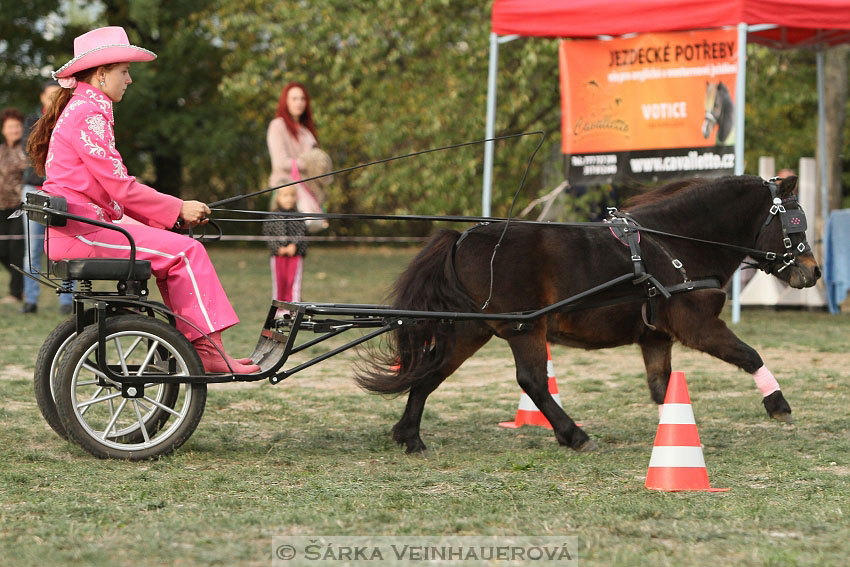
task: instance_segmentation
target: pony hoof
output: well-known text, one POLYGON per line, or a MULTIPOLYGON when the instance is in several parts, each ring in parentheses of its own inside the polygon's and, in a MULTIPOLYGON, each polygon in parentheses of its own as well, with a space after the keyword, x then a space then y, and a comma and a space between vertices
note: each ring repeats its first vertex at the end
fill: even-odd
POLYGON ((778 413, 770 415, 772 418, 786 424, 793 425, 794 421, 790 413, 778 413))
POLYGON ((427 448, 425 444, 420 440, 408 442, 405 444, 407 445, 405 453, 409 455, 426 456, 427 448))
POLYGON ((578 452, 589 452, 599 450, 599 446, 593 439, 589 439, 574 449, 578 452))

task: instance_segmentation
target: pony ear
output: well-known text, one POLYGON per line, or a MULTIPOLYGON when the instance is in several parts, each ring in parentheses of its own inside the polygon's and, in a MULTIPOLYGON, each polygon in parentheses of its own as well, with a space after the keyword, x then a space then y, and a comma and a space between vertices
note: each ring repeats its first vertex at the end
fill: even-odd
POLYGON ((779 187, 779 192, 780 196, 785 197, 792 194, 796 192, 797 188, 797 184, 798 178, 795 176, 784 177, 780 182, 779 187))

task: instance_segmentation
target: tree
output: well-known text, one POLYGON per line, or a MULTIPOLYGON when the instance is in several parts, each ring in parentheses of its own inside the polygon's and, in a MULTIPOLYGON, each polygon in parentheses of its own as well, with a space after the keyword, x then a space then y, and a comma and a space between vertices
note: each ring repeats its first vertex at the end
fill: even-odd
POLYGON ((59 8, 59 0, 32 0, 28 2, 4 2, 0 15, 0 78, 0 107, 14 106, 27 113, 35 109, 38 104, 39 83, 46 77, 42 70, 54 62, 53 57, 66 32, 54 16, 59 8))
POLYGON ((848 88, 850 84, 847 73, 850 69, 850 46, 843 45, 827 50, 824 57, 826 129, 826 168, 830 210, 842 207, 843 187, 847 187, 848 200, 850 200, 850 160, 842 160, 842 156, 849 155, 844 141, 850 141, 850 136, 845 134, 847 127, 848 88))
MULTIPOLYGON (((345 0, 330 0, 320 3, 282 3, 270 0, 251 0, 239 2, 222 2, 205 18, 225 44, 233 47, 222 62, 227 75, 222 86, 226 97, 243 110, 243 117, 263 131, 273 115, 281 87, 290 80, 303 81, 310 92, 321 144, 332 156, 339 167, 483 137, 486 88, 489 6, 475 1, 426 0, 414 3, 397 0, 377 0, 366 9, 345 0)), ((359 170, 338 180, 330 187, 328 205, 334 211, 435 214, 480 213, 480 186, 483 146, 472 146, 359 170)), ((500 99, 498 133, 542 129, 550 130, 549 145, 558 145, 557 42, 517 42, 502 56, 500 81, 511 84, 515 96, 500 99)), ((527 138, 498 143, 493 202, 495 214, 505 214, 523 173, 525 162, 540 138, 527 138)), ((546 146, 534 166, 524 200, 532 199, 539 190, 541 165, 549 150, 546 146)))
MULTIPOLYGON (((97 25, 122 25, 133 43, 157 52, 157 61, 131 66, 134 85, 116 108, 118 147, 133 174, 163 191, 208 201, 265 188, 270 166, 264 136, 283 84, 293 79, 305 83, 311 95, 321 143, 340 167, 484 137, 490 5, 476 0, 375 0, 366 7, 346 0, 292 0, 105 0, 87 3, 80 0, 34 0, 5 7, 0 24, 0 104, 34 102, 41 78, 72 56, 73 37, 97 25), (69 17, 68 6, 78 6, 76 18, 69 17)), ((334 212, 480 214, 483 146, 478 145, 378 165, 337 177, 329 189, 328 208, 334 212)), ((778 167, 796 167, 799 157, 815 155, 817 100, 814 52, 805 50, 776 51, 752 44, 748 49, 746 153, 747 171, 754 171, 758 155, 775 155, 778 167)), ((560 183, 564 169, 560 152, 560 98, 558 84, 558 40, 525 38, 505 44, 500 50, 496 135, 542 129, 549 134, 533 165, 516 210, 560 183)), ((529 137, 496 143, 492 213, 505 215, 539 138, 529 137)), ((389 232, 407 234, 426 232, 430 225, 333 224, 336 233, 389 232)), ((268 200, 259 198, 237 203, 240 208, 265 208, 268 200)), ((844 131, 845 156, 850 142, 846 124, 831 133, 831 140, 844 131)), ((846 179, 850 182, 850 161, 836 161, 846 179)), ((845 54, 843 79, 828 79, 829 86, 847 84, 845 54)), ((846 94, 830 105, 846 107, 846 94)))
POLYGON ((116 134, 122 154, 130 170, 151 182, 158 190, 183 197, 211 201, 224 194, 229 194, 247 180, 244 189, 254 190, 258 163, 252 150, 242 146, 253 133, 246 132, 239 110, 222 96, 218 87, 224 77, 219 63, 225 51, 205 29, 197 17, 213 3, 207 0, 105 0, 105 18, 107 25, 119 25, 126 29, 131 42, 156 52, 159 58, 151 63, 133 65, 131 72, 136 82, 129 96, 116 107, 116 134))
MULTIPOLYGON (((746 135, 746 171, 756 171, 758 156, 769 155, 776 157, 777 168, 791 168, 796 170, 799 158, 817 156, 818 106, 816 52, 810 49, 776 50, 751 44, 748 49, 746 135)), ((827 136, 827 165, 830 208, 840 207, 842 195, 850 195, 850 183, 842 183, 842 175, 850 179, 850 161, 841 159, 848 154, 846 145, 848 124, 845 119, 848 105, 848 46, 842 46, 826 50, 825 81, 825 101, 827 136)))

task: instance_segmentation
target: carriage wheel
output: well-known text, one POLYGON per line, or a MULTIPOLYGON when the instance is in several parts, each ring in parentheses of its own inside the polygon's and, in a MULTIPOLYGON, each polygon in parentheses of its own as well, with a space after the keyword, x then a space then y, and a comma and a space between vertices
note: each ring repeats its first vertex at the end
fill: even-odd
MULTIPOLYGON (((97 325, 91 325, 68 345, 56 374, 56 407, 69 438, 97 457, 136 460, 154 458, 168 453, 182 445, 193 433, 203 414, 206 398, 206 384, 146 384, 143 399, 123 398, 119 383, 107 379, 97 368, 95 357, 98 339, 97 325)), ((110 317, 106 322, 106 362, 118 375, 145 374, 203 375, 203 367, 194 349, 185 337, 173 327, 159 320, 139 315, 110 317)))
MULTIPOLYGON (((34 379, 34 388, 37 404, 48 425, 59 435, 67 440, 68 436, 57 409, 55 401, 57 370, 67 345, 76 337, 76 323, 71 319, 63 322, 50 333, 39 351, 35 366, 34 379)), ((173 408, 180 389, 174 385, 159 384, 157 390, 150 395, 159 402, 173 408)), ((156 427, 167 421, 169 413, 157 407, 156 412, 145 414, 145 419, 156 427)), ((128 439, 140 440, 144 437, 137 423, 131 429, 120 433, 128 439)), ((93 320, 93 316, 88 318, 93 320)))
POLYGON ((55 402, 55 394, 53 380, 61 358, 67 346, 76 336, 76 326, 74 320, 66 320, 54 329, 47 337, 39 351, 35 366, 34 379, 34 389, 36 401, 41 412, 50 427, 59 435, 68 440, 68 435, 58 413, 55 402))

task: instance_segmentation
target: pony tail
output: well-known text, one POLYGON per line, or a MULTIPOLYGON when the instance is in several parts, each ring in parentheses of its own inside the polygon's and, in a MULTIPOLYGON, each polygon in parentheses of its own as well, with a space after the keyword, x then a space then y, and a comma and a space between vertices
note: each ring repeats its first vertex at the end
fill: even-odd
POLYGON ((26 152, 30 158, 33 167, 39 176, 45 177, 45 166, 51 135, 58 119, 73 94, 71 89, 62 88, 54 97, 42 116, 33 126, 27 140, 26 152))
MULTIPOLYGON (((420 321, 398 327, 389 337, 383 352, 373 352, 370 360, 364 361, 357 370, 356 380, 360 387, 372 392, 389 395, 406 393, 417 384, 431 380, 442 370, 455 344, 455 325, 432 319, 425 319, 420 321)), ((436 233, 409 265, 396 282, 391 296, 393 308, 418 311, 471 312, 477 308, 458 281, 453 265, 453 248, 460 235, 457 231, 445 229, 436 233)))

